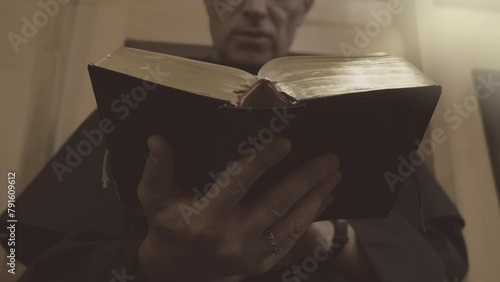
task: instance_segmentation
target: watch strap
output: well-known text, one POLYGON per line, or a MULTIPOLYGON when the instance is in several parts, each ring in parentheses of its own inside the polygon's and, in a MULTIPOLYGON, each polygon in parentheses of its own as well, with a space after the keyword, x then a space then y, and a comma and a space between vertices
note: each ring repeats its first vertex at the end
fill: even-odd
POLYGON ((335 229, 335 233, 333 238, 332 245, 331 249, 333 250, 332 257, 337 257, 341 252, 345 246, 349 239, 348 236, 348 221, 343 219, 339 219, 333 221, 335 229))

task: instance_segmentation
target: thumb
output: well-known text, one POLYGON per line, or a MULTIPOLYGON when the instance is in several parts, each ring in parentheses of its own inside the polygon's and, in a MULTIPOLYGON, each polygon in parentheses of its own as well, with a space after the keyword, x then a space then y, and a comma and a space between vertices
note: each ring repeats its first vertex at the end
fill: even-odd
POLYGON ((154 205, 154 203, 160 203, 167 198, 168 191, 172 184, 174 169, 175 158, 173 149, 163 138, 157 135, 153 135, 148 138, 147 142, 149 149, 149 154, 146 160, 144 171, 138 188, 138 193, 139 199, 143 207, 146 206, 154 205))

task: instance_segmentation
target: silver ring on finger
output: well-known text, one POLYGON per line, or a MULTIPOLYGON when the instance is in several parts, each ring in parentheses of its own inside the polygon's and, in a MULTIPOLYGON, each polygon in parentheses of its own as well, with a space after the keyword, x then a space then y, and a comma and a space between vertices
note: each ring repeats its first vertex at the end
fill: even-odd
POLYGON ((281 250, 276 242, 276 241, 273 234, 270 230, 267 230, 264 235, 267 242, 271 247, 274 253, 279 253, 281 250))

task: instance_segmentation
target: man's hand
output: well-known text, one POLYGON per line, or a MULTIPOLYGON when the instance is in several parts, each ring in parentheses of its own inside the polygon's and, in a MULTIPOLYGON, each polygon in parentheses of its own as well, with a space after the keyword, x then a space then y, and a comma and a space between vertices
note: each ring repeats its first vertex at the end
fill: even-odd
MULTIPOLYGON (((335 271, 339 271, 348 277, 350 281, 370 281, 377 277, 364 252, 359 245, 354 228, 348 223, 347 235, 349 240, 339 254, 334 257, 330 257, 333 243, 333 238, 335 235, 335 226, 331 220, 322 221, 314 222, 300 239, 293 249, 289 252, 285 258, 273 267, 273 270, 277 270, 284 271, 291 268, 294 265, 303 265, 305 259, 317 256, 327 257, 326 261, 321 261, 319 266, 327 272, 331 272, 332 278, 335 271)), ((315 273, 309 273, 311 276, 315 273)))
POLYGON ((257 179, 271 167, 283 159, 291 149, 291 145, 287 139, 277 138, 259 153, 251 163, 242 158, 237 162, 242 169, 236 176, 230 175, 229 184, 223 187, 212 186, 208 193, 219 188, 217 196, 211 199, 209 205, 187 224, 183 219, 178 205, 192 205, 192 195, 186 194, 185 190, 172 183, 174 163, 173 150, 163 139, 153 135, 148 141, 150 152, 138 190, 139 198, 148 219, 149 231, 141 246, 138 254, 144 274, 150 282, 172 279, 179 281, 205 281, 210 278, 238 275, 258 275, 266 273, 289 252, 315 219, 325 200, 341 179, 338 157, 331 155, 324 155, 311 160, 281 180, 258 198, 243 208, 239 203, 257 179), (263 236, 268 229, 272 232, 280 250, 277 254, 263 236))
POLYGON ((332 245, 332 240, 335 232, 333 223, 330 221, 321 221, 313 223, 299 240, 292 250, 278 263, 273 267, 273 271, 279 271, 289 269, 293 264, 301 265, 303 259, 310 257, 314 257, 316 251, 322 256, 323 256, 329 251, 332 245))

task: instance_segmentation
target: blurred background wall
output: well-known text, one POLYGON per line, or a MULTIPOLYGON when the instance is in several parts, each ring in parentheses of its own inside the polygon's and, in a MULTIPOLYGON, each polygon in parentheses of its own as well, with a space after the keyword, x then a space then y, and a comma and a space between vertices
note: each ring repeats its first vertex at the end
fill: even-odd
MULTIPOLYGON (((96 107, 86 69, 87 64, 96 61, 124 44, 126 39, 204 45, 210 45, 207 18, 201 0, 168 1, 162 0, 81 0, 60 6, 60 11, 25 44, 20 45, 17 55, 5 35, 12 31, 20 34, 23 16, 30 18, 41 8, 35 0, 4 1, 0 10, 0 34, 4 37, 0 42, 0 83, 2 87, 0 109, 0 124, 2 131, 0 171, 5 174, 11 169, 18 172, 18 194, 25 187, 73 131, 96 107)), ((493 1, 484 0, 478 1, 400 0, 399 14, 393 14, 389 25, 381 29, 359 51, 364 53, 383 51, 406 57, 435 81, 443 85, 444 92, 430 128, 443 128, 450 137, 444 144, 440 144, 428 162, 433 169, 437 178, 463 214, 467 223, 465 233, 470 255, 470 270, 468 281, 499 281, 500 269, 496 266, 500 260, 500 214, 480 111, 471 111, 458 128, 451 128, 442 116, 457 103, 462 103, 466 97, 474 94, 472 68, 500 70, 500 6, 493 1)), ((341 43, 355 45, 356 28, 364 28, 367 23, 374 20, 373 13, 388 9, 386 0, 318 0, 293 45, 293 51, 308 53, 343 54, 341 43)), ((4 275, 0 281, 14 281, 12 275, 4 275)), ((0 211, 5 209, 6 201, 1 200, 0 211)), ((0 268, 2 274, 5 265, 2 261, 0 268)))

